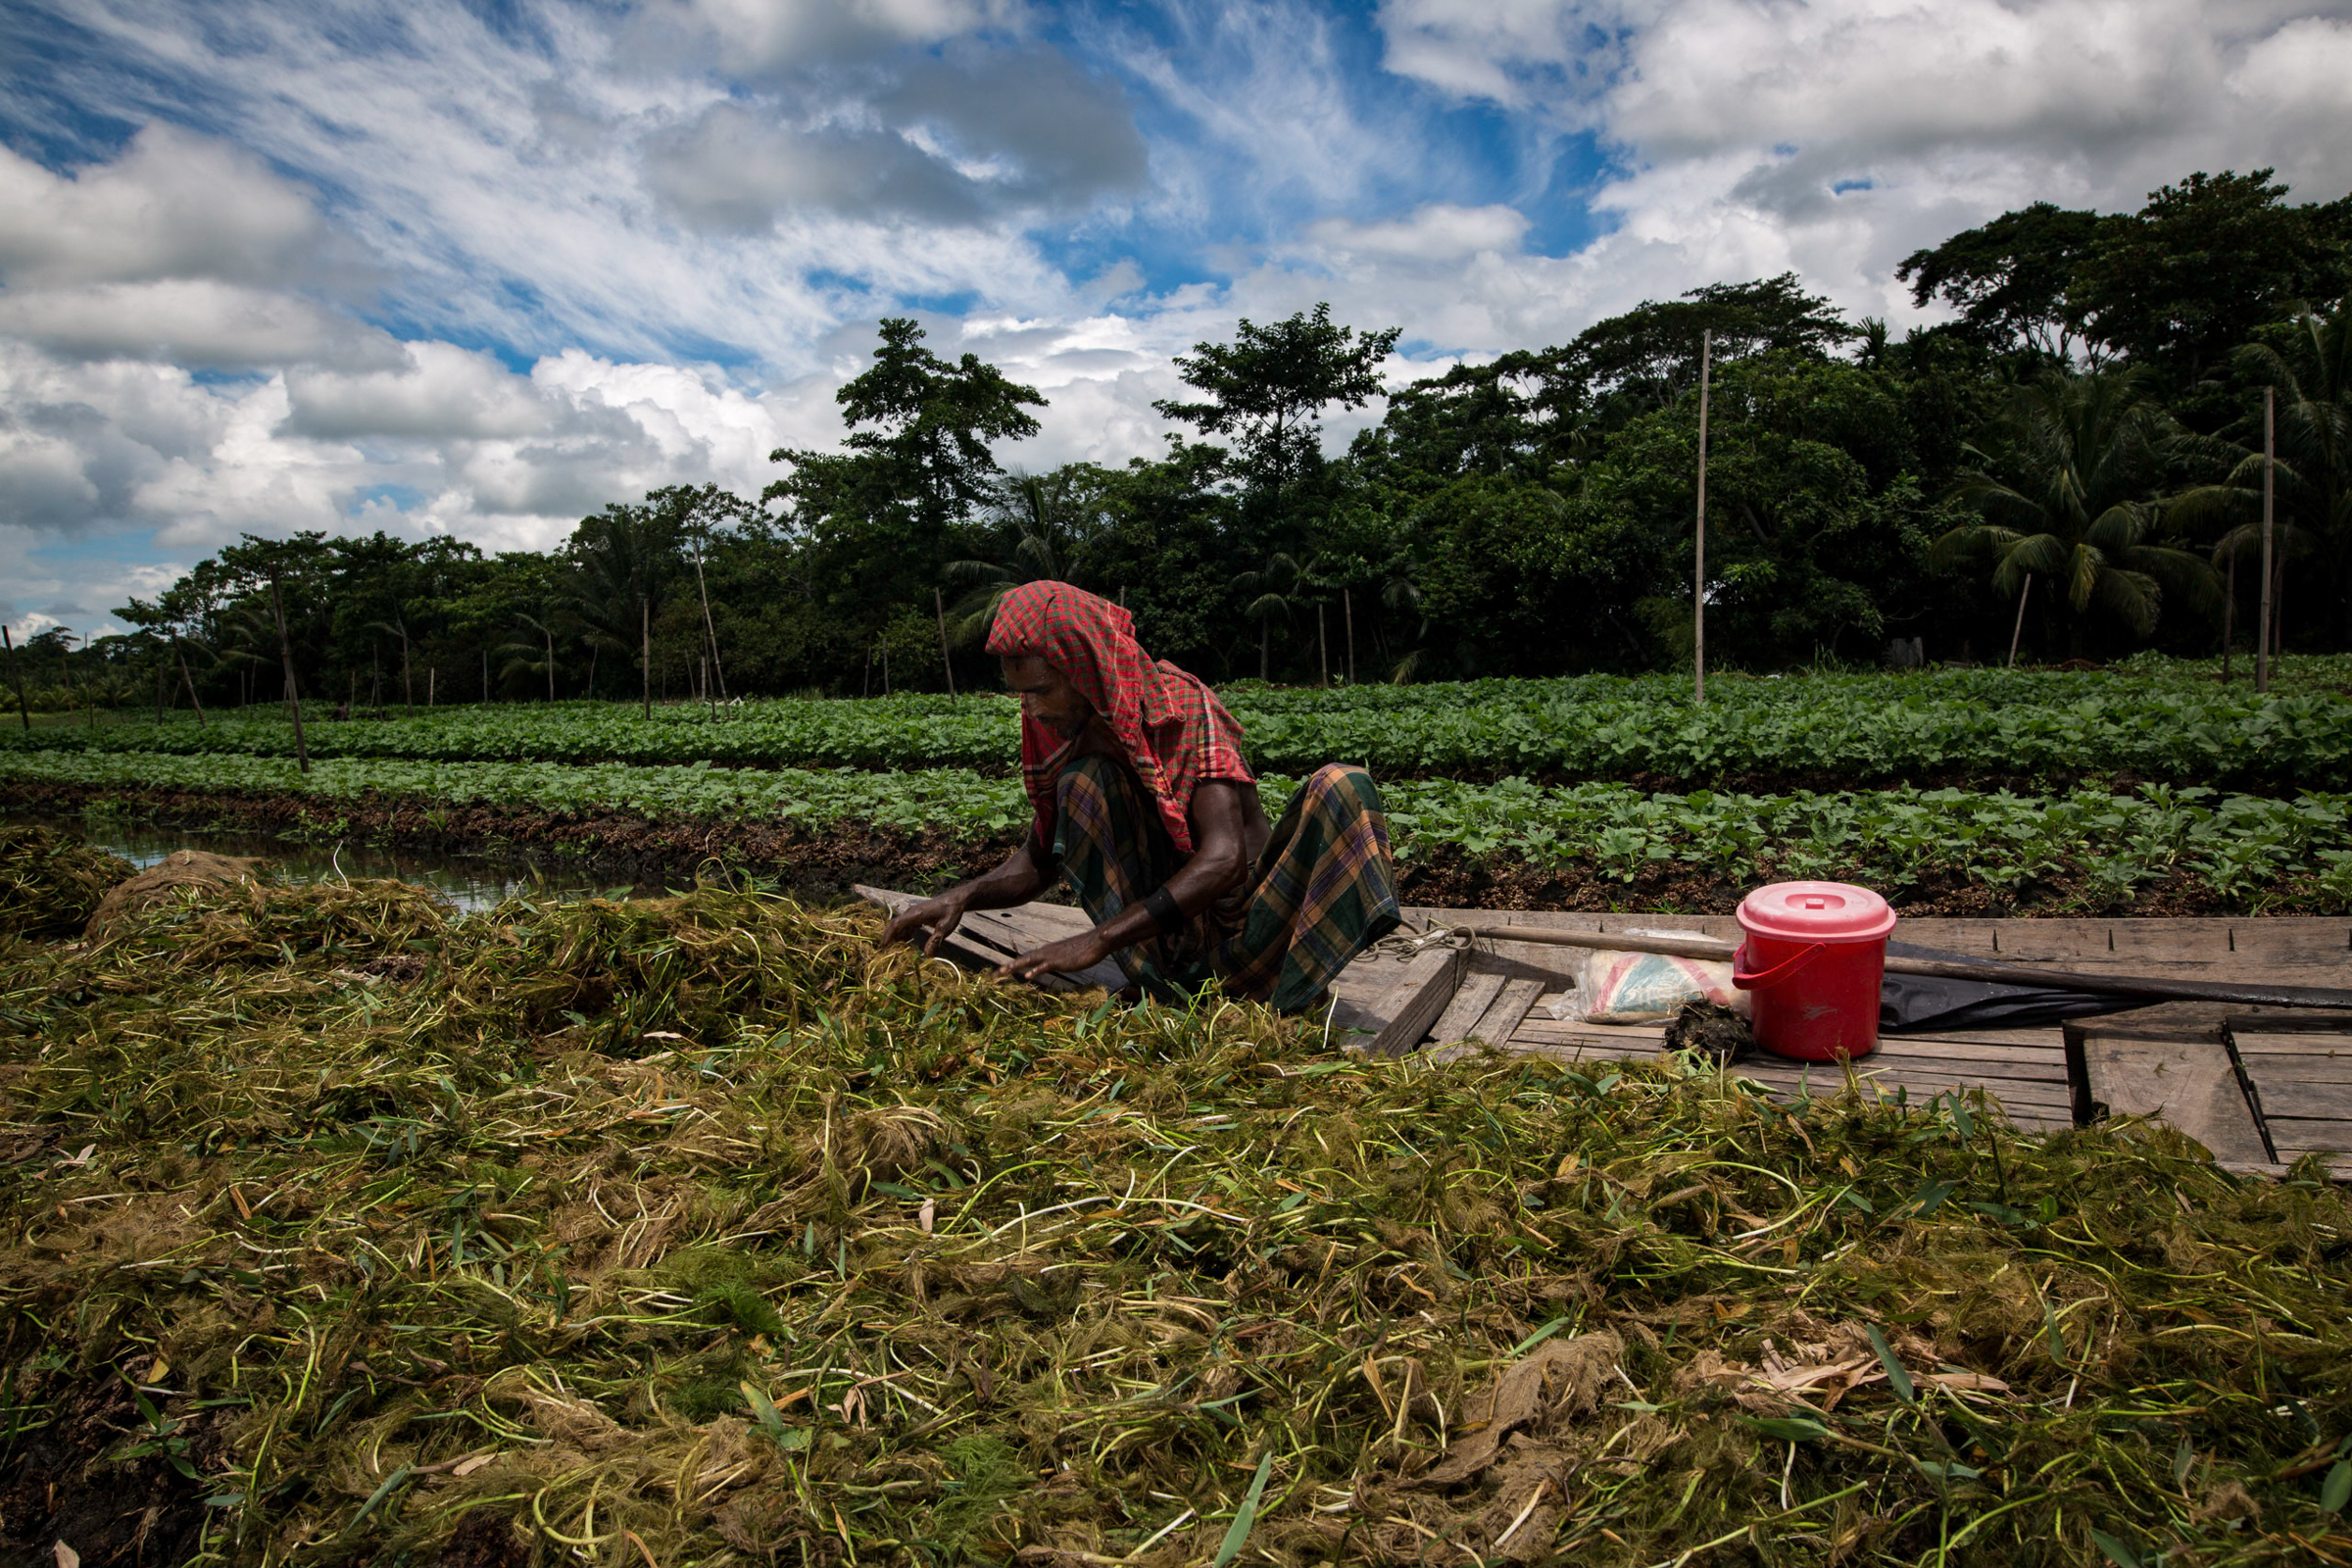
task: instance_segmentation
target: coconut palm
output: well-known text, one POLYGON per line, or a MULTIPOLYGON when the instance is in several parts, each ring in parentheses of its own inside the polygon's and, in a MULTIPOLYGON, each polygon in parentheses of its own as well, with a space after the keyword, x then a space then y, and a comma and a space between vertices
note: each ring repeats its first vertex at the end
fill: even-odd
POLYGON ((1996 593, 2019 597, 2021 626, 2025 595, 2034 577, 2047 578, 2075 614, 2075 636, 2094 607, 2121 620, 2138 637, 2155 629, 2167 594, 2196 609, 2217 602, 2215 573, 2199 555, 2156 540, 2161 509, 2155 497, 2177 428, 2163 411, 2145 397, 2135 371, 2074 376, 2055 374, 2018 390, 1989 449, 1967 448, 1979 466, 1961 475, 1954 492, 1975 505, 1984 520, 1954 528, 1936 542, 1930 559, 1938 566, 1990 557, 1996 593))
POLYGON ((509 657, 501 667, 501 677, 545 674, 548 701, 556 701, 556 670, 555 634, 552 614, 546 619, 526 613, 517 613, 517 630, 528 633, 537 640, 517 640, 501 645, 496 652, 509 657))
POLYGON ((1303 565, 1290 553, 1277 551, 1269 555, 1263 566, 1238 573, 1233 585, 1246 601, 1244 612, 1258 622, 1260 637, 1260 681, 1270 679, 1270 625, 1278 615, 1289 625, 1298 608, 1310 605, 1317 581, 1312 561, 1303 565))
MULTIPOLYGON (((2304 309, 2278 341, 2245 345, 2235 353, 2236 365, 2261 384, 2274 388, 2277 461, 2273 478, 2278 586, 2282 588, 2289 557, 2324 552, 2343 587, 2352 592, 2352 291, 2328 315, 2304 309)), ((2257 552, 2265 459, 2259 440, 2242 443, 2208 437, 2181 442, 2182 453, 2224 476, 2184 492, 2171 504, 2170 516, 2186 526, 2226 528, 2215 551, 2217 560, 2257 552)), ((2344 613, 2352 617, 2352 598, 2345 599, 2344 613)), ((2352 641, 2352 618, 2344 628, 2352 641)))
POLYGON ((1094 522, 1078 505, 1066 478, 1016 473, 1000 490, 996 511, 1001 521, 1011 530, 1011 543, 1003 562, 963 560, 948 564, 949 577, 973 585, 946 612, 952 640, 964 646, 983 638, 1005 592, 1028 581, 1071 581, 1075 558, 1094 522))

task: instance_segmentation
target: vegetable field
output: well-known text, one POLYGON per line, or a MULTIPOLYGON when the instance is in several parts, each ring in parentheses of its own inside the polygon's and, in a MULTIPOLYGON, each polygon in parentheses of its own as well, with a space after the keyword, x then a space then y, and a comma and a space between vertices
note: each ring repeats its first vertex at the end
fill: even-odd
MULTIPOLYGON (((2121 673, 1941 671, 1913 674, 1717 678, 1705 708, 1690 707, 1685 684, 1671 677, 1582 677, 1293 692, 1246 686, 1224 693, 1262 769, 1300 774, 1332 759, 1364 762, 1380 777, 1640 781, 1653 785, 1941 783, 1986 778, 2056 783, 2115 774, 2179 783, 2278 791, 2337 788, 2352 769, 2352 660, 2305 659, 2299 680, 2262 698, 2243 680, 2224 688, 2196 665, 2152 661, 2121 673)), ((649 721, 628 704, 570 704, 441 709, 402 717, 309 724, 312 756, 430 760, 931 769, 1009 770, 1017 751, 1017 710, 1007 697, 765 701, 711 710, 683 705, 661 708, 649 721)), ((292 757, 292 728, 276 709, 198 724, 183 714, 160 725, 129 722, 83 733, 63 725, 0 734, 0 749, 292 757)))
MULTIPOLYGON (((1331 759, 1372 760, 1405 865, 1484 868, 1513 877, 1529 899, 1724 907, 1746 886, 1788 875, 1836 875, 1965 912, 2340 912, 2352 900, 2352 700, 2341 686, 2352 661, 2301 659, 2271 697, 2220 682, 2212 666, 2153 660, 2103 672, 1976 670, 1721 680, 1700 710, 1670 679, 1602 677, 1310 691, 1243 686, 1225 694, 1247 729, 1270 813, 1280 811, 1298 770, 1331 759)), ((1016 779, 1017 708, 1002 695, 754 703, 721 710, 587 704, 458 709, 309 725, 313 771, 296 771, 290 727, 277 712, 0 733, 0 791, 75 804, 171 798, 201 818, 203 800, 302 802, 311 831, 345 832, 368 809, 395 808, 425 843, 466 807, 500 812, 499 832, 529 840, 536 820, 565 823, 568 852, 596 854, 604 821, 781 827, 811 834, 920 834, 998 854, 1028 815, 1016 779)))

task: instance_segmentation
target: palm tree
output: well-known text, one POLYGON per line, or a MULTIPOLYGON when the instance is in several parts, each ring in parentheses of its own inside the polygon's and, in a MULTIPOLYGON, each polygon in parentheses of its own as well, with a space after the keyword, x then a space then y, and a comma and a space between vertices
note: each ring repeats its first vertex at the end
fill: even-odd
POLYGON ((679 566, 678 530, 666 514, 650 508, 610 507, 602 514, 582 520, 571 541, 572 571, 564 587, 564 609, 577 621, 591 647, 635 655, 640 666, 643 714, 650 719, 652 698, 651 628, 663 604, 670 575, 679 566))
POLYGON ((2079 376, 2051 375, 2019 390, 2000 422, 2000 441, 1989 450, 1966 449, 1979 466, 1961 475, 1954 493, 1974 503, 1984 520, 1952 529, 1935 543, 1930 560, 1938 566, 1990 556, 1995 592, 2019 598, 2021 631, 2026 594, 2034 576, 2047 577, 2076 614, 2075 636, 2094 605, 2144 637, 2155 628, 2167 592, 2200 609, 2217 598, 2213 568, 2193 552, 2154 541, 2161 511, 2153 495, 2163 476, 2165 454, 2178 432, 2167 415, 2143 395, 2137 373, 2126 371, 2079 376))
POLYGON ((517 674, 545 674, 548 702, 556 701, 556 663, 552 616, 546 619, 522 612, 517 617, 520 628, 537 635, 537 642, 518 640, 499 646, 498 652, 510 657, 501 668, 501 678, 517 674))
POLYGON ((1312 588, 1311 572, 1288 553, 1278 551, 1269 555, 1263 566, 1238 574, 1234 582, 1235 590, 1246 598, 1245 612, 1258 621, 1260 636, 1260 681, 1270 679, 1270 626, 1278 614, 1289 624, 1297 608, 1309 601, 1302 589, 1312 588))
MULTIPOLYGON (((2276 392, 2276 465, 2273 505, 2278 526, 2274 592, 2284 586, 2286 558, 2320 548, 2333 558, 2333 567, 2348 595, 2352 595, 2352 291, 2326 316, 2305 307, 2289 325, 2278 347, 2267 341, 2244 345, 2233 356, 2239 368, 2276 392)), ((2186 454, 2226 472, 2218 481, 2187 490, 2172 503, 2172 516, 2185 523, 2232 522, 2215 550, 2217 560, 2256 546, 2265 463, 2260 444, 2194 438, 2180 444, 2186 454)), ((2345 614, 2352 617, 2352 597, 2345 598, 2345 614)), ((2352 618, 2343 628, 2352 642, 2352 618)))
POLYGON ((1001 521, 1010 528, 1013 540, 1004 562, 961 560, 947 564, 950 577, 973 584, 947 612, 952 641, 967 645, 984 637, 1004 593, 1028 581, 1071 581, 1076 556, 1094 522, 1077 508, 1067 478, 1015 473, 1000 490, 996 511, 1001 521))

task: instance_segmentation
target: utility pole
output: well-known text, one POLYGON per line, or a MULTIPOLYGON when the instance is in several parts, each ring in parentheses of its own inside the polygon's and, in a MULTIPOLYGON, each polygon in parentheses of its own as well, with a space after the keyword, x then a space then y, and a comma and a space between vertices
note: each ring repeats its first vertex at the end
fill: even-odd
POLYGON ((2274 608, 2274 485, 2275 464, 2275 388, 2265 386, 2265 451, 2262 522, 2262 580, 2255 678, 2256 692, 2268 694, 2271 667, 2271 643, 2274 608))
POLYGON ((1704 612, 1706 482, 1711 359, 1711 328, 1702 332, 1701 392, 1698 432, 1694 566, 1694 617, 1693 621, 1694 704, 1704 705, 1704 612))
POLYGON ((299 695, 282 603, 277 567, 272 564, 269 574, 272 608, 280 644, 282 668, 292 719, 298 761, 298 770, 307 775, 309 770, 306 742, 301 714, 299 695))

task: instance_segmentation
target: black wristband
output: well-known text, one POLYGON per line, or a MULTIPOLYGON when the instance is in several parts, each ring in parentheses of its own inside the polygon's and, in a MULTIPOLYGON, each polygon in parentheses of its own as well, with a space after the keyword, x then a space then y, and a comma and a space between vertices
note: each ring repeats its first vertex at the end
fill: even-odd
POLYGON ((1183 929, 1187 922, 1178 903, 1163 884, 1141 901, 1141 906, 1151 913, 1162 935, 1171 935, 1183 929))

